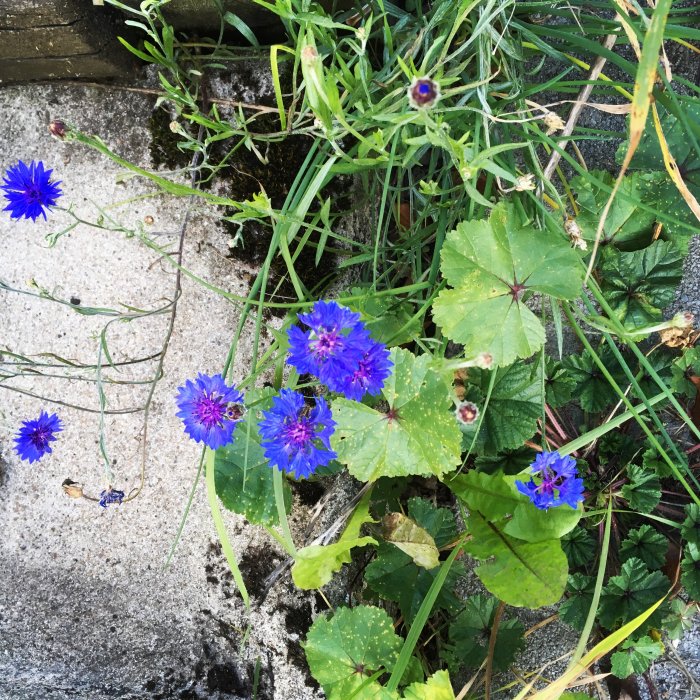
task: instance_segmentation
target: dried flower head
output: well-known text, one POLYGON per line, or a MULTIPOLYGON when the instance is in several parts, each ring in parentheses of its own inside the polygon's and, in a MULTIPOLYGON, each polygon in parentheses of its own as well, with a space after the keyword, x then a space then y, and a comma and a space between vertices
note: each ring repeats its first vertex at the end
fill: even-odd
POLYGON ((126 494, 122 491, 110 488, 102 491, 100 495, 99 505, 103 508, 107 508, 111 504, 121 505, 126 494))
POLYGON ((583 237, 582 231, 579 225, 574 218, 568 217, 567 218, 564 223, 564 227, 573 247, 578 248, 583 251, 587 250, 587 243, 583 237))
POLYGON ((441 95, 438 83, 427 77, 415 78, 407 89, 407 94, 410 106, 416 109, 422 108, 427 109, 433 107, 440 100, 441 95))
POLYGON ((535 175, 531 173, 527 173, 518 177, 516 180, 515 188, 514 186, 515 191, 527 191, 536 189, 535 175))
POLYGON ((71 479, 65 479, 62 483, 62 487, 64 491, 69 497, 74 498, 82 498, 84 494, 83 491, 83 487, 80 483, 72 481, 71 479))
POLYGON ((557 113, 550 111, 546 111, 543 118, 544 123, 547 128, 546 134, 550 135, 556 132, 564 129, 565 123, 557 113))

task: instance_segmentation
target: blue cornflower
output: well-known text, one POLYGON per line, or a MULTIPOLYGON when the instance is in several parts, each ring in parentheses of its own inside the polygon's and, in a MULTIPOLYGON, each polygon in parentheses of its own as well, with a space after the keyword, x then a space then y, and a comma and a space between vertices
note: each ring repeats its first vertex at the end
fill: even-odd
POLYGON ((433 107, 441 97, 439 86, 435 81, 427 77, 419 78, 415 77, 408 88, 407 93, 410 106, 416 109, 433 107))
POLYGON ((583 499, 583 493, 584 489, 583 480, 579 478, 575 460, 569 456, 563 456, 556 452, 543 452, 537 455, 531 466, 532 475, 541 477, 538 485, 532 478, 526 484, 518 479, 515 483, 518 490, 529 498, 537 508, 543 510, 565 504, 575 509, 583 499))
POLYGON ((336 425, 327 402, 321 397, 315 399, 315 407, 309 410, 301 393, 287 389, 281 389, 279 396, 274 397, 271 409, 263 412, 264 419, 259 423, 259 432, 262 439, 261 445, 271 465, 297 478, 308 477, 319 467, 326 465, 338 455, 330 449, 330 438, 336 425))
POLYGON ((364 353, 356 370, 347 377, 338 390, 329 385, 329 387, 342 393, 349 399, 360 401, 366 393, 373 395, 378 395, 383 387, 385 381, 390 375, 393 364, 389 359, 389 352, 385 345, 371 340, 368 348, 364 353))
POLYGON ((53 452, 49 444, 57 439, 56 434, 63 429, 61 420, 55 413, 49 414, 42 410, 38 418, 34 420, 25 420, 15 437, 15 449, 19 457, 32 463, 39 460, 44 454, 53 452))
POLYGON ((20 160, 16 165, 8 169, 4 178, 4 184, 0 187, 9 203, 3 211, 9 211, 12 219, 26 218, 35 221, 40 214, 46 219, 46 210, 55 205, 62 192, 58 186, 60 182, 51 182, 52 169, 45 170, 42 160, 37 162, 32 161, 29 166, 20 160))
POLYGON ((335 302, 317 301, 313 307, 311 313, 298 315, 301 322, 309 327, 310 331, 304 331, 296 325, 288 330, 290 356, 288 362, 302 374, 308 373, 316 376, 331 389, 336 391, 357 368, 365 352, 372 341, 364 326, 360 321, 360 314, 339 305, 335 302))
POLYGON ((125 492, 110 488, 107 490, 103 490, 100 495, 99 505, 104 508, 107 508, 109 504, 121 504, 125 496, 125 492))
POLYGON ((200 373, 194 381, 188 379, 185 384, 178 388, 177 403, 180 410, 177 414, 183 421, 186 433, 197 442, 202 442, 213 450, 231 442, 234 429, 238 421, 242 419, 245 413, 242 394, 233 387, 227 386, 221 374, 210 376, 200 373))

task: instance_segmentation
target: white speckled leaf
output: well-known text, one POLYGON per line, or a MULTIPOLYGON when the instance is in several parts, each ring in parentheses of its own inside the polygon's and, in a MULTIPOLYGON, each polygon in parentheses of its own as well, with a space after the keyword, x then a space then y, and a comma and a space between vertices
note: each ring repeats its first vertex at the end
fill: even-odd
POLYGON ((448 388, 440 375, 429 367, 430 355, 422 355, 417 358, 407 350, 393 348, 391 355, 395 370, 386 382, 383 393, 391 412, 395 412, 397 418, 389 419, 386 414, 354 401, 340 398, 333 401, 333 416, 337 423, 331 442, 340 462, 347 465, 349 472, 359 480, 373 481, 383 476, 434 475, 440 476, 456 468, 461 462, 461 432, 450 410, 452 405, 448 388))
POLYGON ((541 347, 544 341, 544 330, 539 320, 522 302, 521 295, 530 292, 538 292, 564 299, 575 298, 581 290, 582 268, 577 255, 563 237, 547 231, 539 231, 531 226, 522 226, 513 207, 503 202, 494 208, 488 220, 462 222, 448 234, 441 253, 441 272, 453 289, 442 290, 433 304, 433 317, 448 338, 465 346, 465 356, 472 357, 482 352, 489 352, 493 357, 494 365, 507 366, 517 359, 529 357, 541 347), (519 287, 520 294, 514 296, 513 287, 519 287))
MULTIPOLYGON (((330 619, 320 616, 315 620, 308 633, 304 647, 310 670, 313 676, 322 686, 329 698, 339 699, 349 697, 368 677, 381 668, 391 672, 403 643, 402 638, 395 634, 391 618, 384 610, 371 606, 358 606, 354 608, 339 608, 330 619)), ((377 694, 369 695, 365 692, 361 692, 353 697, 364 699, 383 697, 377 694)))

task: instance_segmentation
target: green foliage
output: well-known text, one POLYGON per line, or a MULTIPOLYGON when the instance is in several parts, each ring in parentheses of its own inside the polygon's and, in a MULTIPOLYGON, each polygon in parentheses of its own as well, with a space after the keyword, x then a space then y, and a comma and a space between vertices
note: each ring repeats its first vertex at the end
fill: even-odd
POLYGON ((532 448, 525 446, 521 448, 513 450, 505 450, 494 455, 482 455, 476 458, 475 462, 475 466, 478 471, 488 474, 493 474, 500 472, 506 475, 512 475, 519 474, 529 467, 533 460, 532 448))
POLYGON ((686 632, 690 630, 693 626, 693 621, 698 612, 697 603, 687 603, 679 598, 676 598, 671 601, 669 614, 663 620, 662 625, 671 640, 680 640, 686 632))
POLYGON ((567 557, 570 567, 580 567, 590 565, 594 560, 597 548, 595 540, 585 528, 577 526, 569 532, 563 535, 561 539, 562 547, 567 557))
POLYGON ((686 517, 681 526, 681 535, 686 542, 700 546, 700 505, 695 503, 691 503, 685 506, 686 517))
MULTIPOLYGON (((365 571, 365 580, 369 588, 385 599, 398 602, 404 619, 411 624, 439 569, 427 570, 416 565, 410 556, 401 551, 391 544, 382 542, 379 546, 376 559, 369 564, 365 571)), ((443 547, 456 537, 457 529, 454 516, 449 510, 435 507, 423 499, 415 498, 408 501, 408 515, 429 533, 438 547, 443 547)), ((463 565, 457 561, 452 567, 436 601, 435 609, 447 609, 453 612, 460 608, 460 602, 453 592, 458 580, 464 573, 463 565)))
POLYGON ((407 350, 393 348, 391 358, 395 368, 392 375, 386 382, 382 392, 390 408, 385 412, 381 412, 360 403, 342 398, 335 399, 332 406, 333 416, 337 424, 331 443, 338 455, 338 461, 347 465, 349 472, 359 480, 374 481, 383 476, 434 475, 441 476, 457 467, 461 460, 461 434, 456 420, 450 411, 451 403, 447 387, 439 374, 430 368, 430 355, 424 354, 417 358, 407 350))
MULTIPOLYGON (((311 674, 321 685, 328 696, 338 700, 349 697, 371 675, 382 668, 390 672, 397 659, 403 640, 394 631, 391 618, 383 609, 370 606, 359 606, 352 608, 339 608, 330 619, 320 616, 314 621, 303 645, 311 674)), ((367 700, 378 696, 360 692, 355 697, 367 700)))
MULTIPOLYGON (((601 239, 603 245, 614 242, 615 246, 624 250, 635 250, 646 246, 651 243, 653 225, 656 218, 653 211, 647 211, 639 206, 641 202, 649 201, 653 194, 653 190, 664 178, 660 174, 634 173, 623 178, 618 193, 613 202, 605 222, 601 239)), ((581 230, 583 238, 589 242, 595 241, 597 229, 616 177, 607 171, 591 170, 590 177, 579 176, 573 177, 570 184, 576 194, 576 198, 580 211, 575 219, 581 230), (602 188, 592 177, 605 184, 608 188, 602 188)))
POLYGON ((575 573, 569 576, 566 590, 569 595, 560 606, 559 613, 560 619, 570 626, 579 631, 583 630, 591 606, 593 601, 593 594, 595 583, 595 578, 579 573, 575 573))
POLYGON ((642 250, 630 252, 619 252, 607 249, 601 264, 601 288, 618 318, 630 330, 659 321, 662 317, 661 310, 673 301, 676 289, 682 277, 683 261, 684 257, 672 242, 656 241, 642 250))
MULTIPOLYGON (((563 364, 569 375, 576 383, 574 395, 583 410, 594 413, 601 412, 611 405, 617 397, 599 368, 587 352, 580 355, 569 355, 564 358, 563 364)), ((597 351, 606 367, 616 381, 622 382, 624 375, 612 353, 607 347, 597 351)))
POLYGON ((655 473, 646 471, 644 468, 634 465, 630 465, 627 470, 629 483, 624 485, 621 490, 622 497, 628 501, 630 508, 641 513, 649 513, 655 508, 659 501, 661 496, 661 491, 659 479, 655 473))
POLYGON ((681 562, 681 582, 690 598, 695 601, 700 601, 700 546, 689 543, 684 549, 684 556, 681 562))
MULTIPOLYGON (((246 398, 248 411, 244 419, 240 421, 235 430, 233 442, 217 450, 214 463, 216 492, 224 506, 229 510, 245 516, 250 523, 264 525, 278 525, 278 514, 275 501, 272 470, 261 448, 257 425, 257 410, 268 407, 271 401, 272 392, 268 390, 257 392, 249 392, 246 398)), ((284 489, 285 506, 288 512, 291 505, 291 493, 289 487, 285 482, 284 489)))
POLYGON ((405 302, 387 296, 379 297, 368 293, 370 288, 353 287, 350 291, 351 296, 362 297, 356 301, 349 304, 350 308, 361 313, 363 321, 374 339, 382 343, 391 343, 391 345, 401 345, 420 335, 421 325, 419 318, 414 318, 410 308, 405 302))
POLYGON ((654 641, 647 635, 637 640, 629 639, 624 642, 621 647, 622 651, 615 652, 611 657, 612 673, 619 678, 625 678, 631 675, 644 673, 649 667, 652 661, 659 657, 664 651, 663 643, 654 641))
POLYGON ((555 408, 562 406, 570 401, 576 387, 576 381, 561 363, 546 356, 545 363, 545 400, 550 407, 555 408))
MULTIPOLYGON (((645 129, 640 143, 630 164, 630 168, 649 172, 658 171, 663 172, 665 180, 654 189, 654 197, 648 202, 658 210, 681 222, 697 227, 697 220, 675 185, 666 173, 661 147, 655 129, 650 127, 645 129)), ((700 158, 693 144, 688 137, 686 127, 683 122, 672 113, 659 106, 661 127, 667 142, 669 150, 677 163, 684 181, 693 195, 700 200, 700 158)), ((664 227, 663 235, 671 238, 684 248, 691 231, 680 226, 674 221, 667 221, 664 227)), ((700 124, 700 107, 696 103, 680 97, 682 113, 691 124, 696 126, 700 124)), ((627 145, 623 142, 616 157, 621 158, 627 145)))
MULTIPOLYGON (((498 604, 494 597, 482 595, 469 596, 465 603, 465 607, 449 626, 449 643, 445 648, 445 657, 453 668, 466 667, 470 669, 478 668, 488 655, 490 637, 498 604)), ((505 670, 515 657, 524 644, 524 627, 517 618, 510 619, 501 617, 494 649, 493 664, 496 669, 505 670)))
POLYGON ((431 676, 425 683, 415 683, 408 686, 405 690, 403 696, 404 700, 454 700, 455 698, 451 683, 447 671, 438 671, 431 676))
POLYGON ((661 572, 657 571, 650 572, 642 560, 635 558, 630 558, 623 564, 619 575, 610 577, 607 584, 602 589, 598 614, 599 621, 604 627, 611 629, 618 624, 623 624, 630 621, 650 607, 666 594, 669 588, 669 581, 661 572))
POLYGON ((371 537, 360 537, 360 530, 364 524, 374 522, 369 512, 369 497, 365 497, 356 508, 338 542, 328 545, 311 545, 298 550, 295 556, 295 562, 291 571, 294 582, 297 587, 303 589, 317 589, 329 582, 333 574, 341 569, 344 564, 352 562, 350 552, 354 547, 362 547, 370 544, 377 545, 377 541, 371 537))
POLYGON ((668 548, 668 540, 648 524, 643 524, 638 528, 630 531, 620 547, 620 558, 623 563, 633 557, 640 559, 650 569, 660 568, 663 566, 668 548))
POLYGON ((504 518, 490 522, 477 512, 472 512, 466 522, 473 539, 465 545, 466 551, 482 562, 474 571, 491 594, 512 606, 535 608, 556 603, 564 592, 568 568, 566 558, 558 540, 553 539, 532 543, 517 539, 506 534, 504 529, 508 521, 504 518), (512 585, 517 580, 517 586, 512 585))
MULTIPOLYGON (((660 457, 655 447, 650 447, 645 450, 642 456, 642 467, 648 472, 654 472, 658 477, 663 478, 671 476, 673 473, 666 461, 660 457)), ((687 466, 687 457, 684 461, 684 465, 687 466)), ((682 465, 677 465, 681 468, 682 468, 682 465)))
MULTIPOLYGON (((520 362, 507 367, 496 370, 496 376, 488 406, 483 415, 476 445, 476 452, 488 455, 496 454, 505 450, 520 448, 526 440, 530 439, 536 430, 537 420, 542 414, 542 384, 541 363, 528 364, 520 362)), ((491 371, 475 369, 469 372, 469 385, 477 388, 481 395, 486 395, 491 379, 491 371)), ((476 423, 471 426, 462 426, 467 439, 468 446, 471 442, 478 427, 476 423)))
POLYGON ((483 352, 489 352, 498 366, 509 365, 518 358, 527 358, 540 349, 544 341, 544 329, 540 321, 523 303, 523 296, 530 292, 539 292, 563 299, 573 299, 580 293, 582 270, 577 255, 564 239, 521 223, 514 207, 500 202, 492 211, 488 220, 462 222, 448 234, 441 253, 441 272, 452 289, 443 290, 433 304, 433 317, 448 338, 463 345, 466 357, 474 357, 483 352))
POLYGON ((700 347, 694 347, 686 350, 682 356, 674 361, 671 367, 672 377, 670 384, 671 389, 676 393, 681 394, 689 398, 695 398, 698 393, 698 389, 689 378, 693 376, 700 376, 700 347))
POLYGON ((581 509, 573 509, 569 507, 558 507, 543 511, 536 508, 529 499, 518 491, 515 485, 516 477, 512 476, 490 475, 473 470, 459 475, 447 482, 448 487, 464 502, 472 513, 477 513, 488 521, 498 520, 506 516, 510 516, 502 529, 505 534, 518 539, 533 543, 560 538, 575 527, 581 516, 581 509))

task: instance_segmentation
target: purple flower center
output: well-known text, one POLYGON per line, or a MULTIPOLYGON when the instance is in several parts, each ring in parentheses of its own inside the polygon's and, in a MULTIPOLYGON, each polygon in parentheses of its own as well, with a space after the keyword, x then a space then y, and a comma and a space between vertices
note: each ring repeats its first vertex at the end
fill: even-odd
POLYGON ((429 84, 425 83, 420 83, 418 86, 418 90, 420 94, 425 95, 429 95, 431 92, 431 87, 429 84))
POLYGON ((552 495, 554 494, 554 489, 560 487, 560 483, 565 478, 548 468, 544 468, 540 473, 542 480, 541 484, 536 489, 537 492, 552 495))
POLYGON ((298 418, 287 425, 285 431, 287 444, 299 449, 304 447, 312 440, 314 433, 313 427, 308 419, 298 418))
POLYGON ((342 339, 337 330, 330 330, 319 333, 317 339, 310 342, 311 349, 314 354, 321 359, 325 359, 333 355, 336 350, 342 345, 342 339))
POLYGON ((45 427, 40 427, 33 431, 30 437, 32 443, 38 450, 42 450, 48 445, 52 432, 49 428, 45 427))
POLYGON ((227 410, 227 406, 220 396, 213 392, 209 397, 205 392, 196 402, 194 412, 198 422, 208 428, 222 425, 223 418, 227 410))
POLYGON ((24 194, 25 197, 33 202, 42 202, 42 193, 39 187, 36 184, 32 183, 26 186, 24 194))

